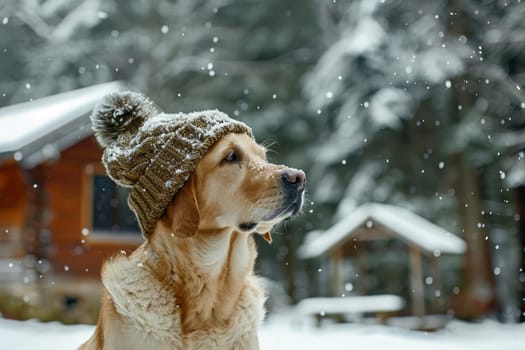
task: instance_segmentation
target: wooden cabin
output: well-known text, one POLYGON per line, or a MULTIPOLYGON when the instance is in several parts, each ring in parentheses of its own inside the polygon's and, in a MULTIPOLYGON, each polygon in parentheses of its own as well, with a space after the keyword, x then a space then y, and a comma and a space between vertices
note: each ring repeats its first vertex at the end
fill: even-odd
POLYGON ((122 250, 128 251, 134 249, 142 240, 136 221, 126 202, 127 192, 122 188, 117 187, 105 174, 101 161, 102 152, 92 134, 89 116, 95 105, 108 93, 124 89, 124 85, 119 82, 110 82, 6 107, 0 109, 0 263, 14 269, 19 264, 43 274, 51 272, 74 277, 98 277, 101 264, 106 257, 122 250))
POLYGON ((302 259, 311 259, 325 256, 330 258, 332 271, 331 277, 333 297, 340 296, 348 276, 342 276, 342 266, 345 259, 349 258, 356 267, 359 276, 357 290, 362 296, 368 294, 363 282, 367 279, 367 268, 363 258, 367 254, 368 244, 375 241, 384 241, 397 240, 405 247, 402 251, 408 256, 409 264, 409 275, 399 277, 400 283, 408 283, 412 292, 410 300, 410 314, 421 317, 428 313, 425 301, 425 288, 430 276, 434 290, 440 292, 440 273, 439 262, 443 255, 450 254, 463 254, 466 250, 466 244, 462 239, 408 210, 396 206, 372 203, 363 205, 325 231, 312 232, 297 252, 302 259), (424 274, 424 264, 425 260, 430 268, 430 274, 424 274))

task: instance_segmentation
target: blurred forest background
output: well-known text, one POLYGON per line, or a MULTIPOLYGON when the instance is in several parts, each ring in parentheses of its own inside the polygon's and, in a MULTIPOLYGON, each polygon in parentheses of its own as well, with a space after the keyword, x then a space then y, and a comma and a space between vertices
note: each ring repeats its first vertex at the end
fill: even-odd
MULTIPOLYGON (((295 252, 309 230, 326 229, 364 202, 390 203, 411 209, 465 239, 469 247, 464 257, 449 260, 443 267, 444 294, 454 296, 457 304, 492 305, 501 320, 525 319, 525 274, 523 270, 525 238, 525 91, 525 3, 519 0, 329 0, 277 0, 255 1, 225 0, 7 0, 0 3, 0 107, 107 81, 122 80, 151 97, 164 111, 175 112, 217 108, 251 125, 259 141, 274 141, 269 159, 306 170, 309 177, 307 205, 302 216, 280 228, 271 247, 260 245, 259 273, 282 283, 292 300, 322 293, 328 277, 322 272, 323 262, 297 260, 295 252)), ((368 261, 379 277, 369 289, 398 284, 404 272, 391 269, 389 262, 399 260, 399 251, 394 248, 368 261)))

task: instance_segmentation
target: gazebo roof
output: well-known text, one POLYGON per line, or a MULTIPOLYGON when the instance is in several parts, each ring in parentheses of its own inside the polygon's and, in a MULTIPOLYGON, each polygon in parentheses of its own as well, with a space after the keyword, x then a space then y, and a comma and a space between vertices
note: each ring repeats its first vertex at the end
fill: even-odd
POLYGON ((363 205, 346 217, 327 230, 307 241, 298 249, 299 256, 304 259, 322 256, 334 248, 343 244, 363 231, 363 227, 379 226, 393 236, 407 243, 419 247, 424 251, 431 254, 435 252, 454 254, 460 254, 466 251, 466 244, 462 239, 416 214, 406 209, 391 205, 371 203, 363 205))
POLYGON ((29 102, 12 105, 0 109, 0 159, 11 157, 20 162, 24 168, 33 168, 47 159, 55 157, 59 152, 91 134, 91 123, 88 116, 103 96, 114 91, 123 90, 126 86, 121 82, 116 81, 92 86, 34 100, 29 102))

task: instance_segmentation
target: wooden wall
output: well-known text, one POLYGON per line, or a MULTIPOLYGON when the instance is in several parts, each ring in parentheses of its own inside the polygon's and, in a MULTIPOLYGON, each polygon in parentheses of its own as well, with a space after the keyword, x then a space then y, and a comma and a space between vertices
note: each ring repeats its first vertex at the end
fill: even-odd
POLYGON ((98 277, 102 263, 109 256, 123 250, 132 251, 138 244, 110 242, 94 242, 81 233, 86 223, 82 222, 82 213, 85 208, 84 202, 86 192, 83 188, 86 180, 85 173, 86 167, 99 166, 102 153, 100 148, 93 137, 88 137, 62 152, 60 159, 51 165, 48 170, 48 181, 47 186, 51 216, 50 227, 53 236, 53 242, 50 260, 56 272, 72 276, 87 277, 98 277))
POLYGON ((13 160, 4 162, 0 166, 0 257, 21 257, 24 253, 21 232, 24 223, 26 208, 27 193, 23 173, 17 163, 13 160))

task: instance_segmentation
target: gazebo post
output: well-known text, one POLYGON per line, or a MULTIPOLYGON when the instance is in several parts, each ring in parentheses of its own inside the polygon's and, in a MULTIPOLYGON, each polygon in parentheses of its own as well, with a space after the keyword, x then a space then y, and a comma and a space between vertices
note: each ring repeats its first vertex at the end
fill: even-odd
POLYGON ((410 272, 411 276, 410 278, 412 293, 412 311, 415 316, 422 317, 425 313, 424 293, 423 274, 421 252, 419 248, 413 245, 408 246, 409 251, 410 263, 410 272))
POLYGON ((359 242, 358 248, 356 251, 356 262, 357 274, 358 274, 356 283, 357 287, 356 289, 359 295, 367 295, 367 284, 366 286, 367 273, 366 264, 364 260, 364 255, 363 251, 365 246, 364 242, 359 242))
POLYGON ((430 265, 432 270, 433 280, 433 286, 434 294, 432 298, 432 299, 439 310, 440 309, 442 308, 443 304, 439 302, 440 298, 439 300, 437 299, 441 297, 442 289, 442 285, 440 273, 439 261, 439 257, 433 256, 432 256, 430 261, 430 265), (439 291, 439 294, 437 294, 437 291, 439 291))
POLYGON ((342 247, 338 247, 331 252, 332 261, 332 295, 335 297, 339 296, 340 292, 340 289, 342 285, 342 276, 341 272, 342 260, 342 247))

